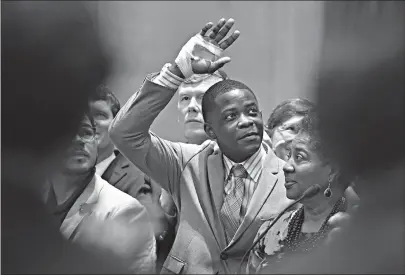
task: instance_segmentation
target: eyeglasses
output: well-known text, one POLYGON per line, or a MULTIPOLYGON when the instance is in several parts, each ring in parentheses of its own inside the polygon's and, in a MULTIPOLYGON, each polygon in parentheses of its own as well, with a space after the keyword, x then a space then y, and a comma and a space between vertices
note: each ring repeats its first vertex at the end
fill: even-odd
POLYGON ((79 131, 76 136, 77 137, 84 142, 90 142, 94 141, 95 137, 96 137, 95 130, 95 129, 88 127, 83 127, 79 129, 79 131))

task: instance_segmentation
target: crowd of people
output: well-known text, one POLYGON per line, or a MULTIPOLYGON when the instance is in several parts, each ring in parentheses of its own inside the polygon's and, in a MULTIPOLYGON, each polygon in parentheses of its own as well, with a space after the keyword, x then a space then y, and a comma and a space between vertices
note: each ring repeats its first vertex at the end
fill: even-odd
MULTIPOLYGON (((2 267, 4 273, 103 273, 238 274, 320 272, 380 272, 399 273, 404 271, 399 244, 389 238, 381 241, 372 233, 363 233, 373 222, 362 208, 375 209, 374 215, 385 222, 398 237, 402 228, 398 206, 404 201, 399 192, 403 183, 403 152, 392 151, 390 163, 378 176, 368 172, 356 157, 345 163, 347 155, 335 152, 345 141, 330 138, 329 119, 331 123, 340 119, 324 112, 334 104, 323 97, 316 103, 303 98, 290 99, 278 104, 267 119, 262 117, 261 108, 265 103, 259 102, 253 90, 241 81, 230 78, 223 70, 231 61, 225 51, 239 40, 240 31, 231 31, 235 23, 233 19, 221 19, 216 24, 208 23, 185 43, 172 62, 165 64, 160 71, 149 75, 122 108, 115 94, 105 84, 110 61, 99 44, 94 26, 80 3, 6 3, 5 8, 2 71, 3 100, 13 103, 6 108, 7 129, 3 139, 2 230, 2 267), (150 131, 151 125, 177 92, 179 94, 177 107, 187 142, 168 141, 150 131), (365 191, 365 181, 375 182, 374 186, 381 186, 381 179, 386 171, 396 193, 389 205, 394 219, 384 217, 373 204, 380 194, 365 191), (47 117, 37 126, 26 122, 28 116, 35 118, 47 117), (373 241, 375 251, 365 256, 367 239, 373 241), (374 259, 384 254, 380 263, 369 263, 366 259, 374 259), (25 15, 27 23, 16 21, 17 15, 25 15), (33 36, 40 33, 43 43, 37 43, 33 36), (43 16, 41 21, 36 23, 34 14, 43 16), (14 111, 18 105, 24 109, 21 114, 14 111), (15 80, 18 75, 28 81, 15 80), (31 90, 29 96, 23 100, 27 90, 31 90), (64 27, 63 37, 58 31, 64 27), (360 253, 360 259, 353 263, 360 253)), ((403 98, 403 76, 397 72, 404 69, 398 62, 405 49, 398 47, 396 58, 377 68, 391 73, 372 74, 391 81, 386 86, 403 98)), ((364 93, 362 85, 354 85, 343 77, 339 84, 348 88, 357 87, 353 95, 364 93)), ((392 143, 403 148, 403 130, 398 130, 392 143)), ((317 88, 330 91, 329 86, 337 83, 328 79, 317 88)), ((403 122, 396 111, 386 115, 395 122, 403 122)), ((373 170, 379 162, 370 161, 373 170)))

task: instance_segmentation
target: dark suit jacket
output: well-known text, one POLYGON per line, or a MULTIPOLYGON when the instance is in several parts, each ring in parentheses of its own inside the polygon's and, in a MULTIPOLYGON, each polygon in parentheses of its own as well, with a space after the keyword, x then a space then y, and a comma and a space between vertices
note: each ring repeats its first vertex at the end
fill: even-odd
POLYGON ((116 157, 103 174, 101 177, 113 186, 122 191, 130 195, 135 198, 139 199, 139 194, 143 186, 144 188, 145 182, 144 174, 134 165, 129 161, 121 154, 115 151, 116 157))

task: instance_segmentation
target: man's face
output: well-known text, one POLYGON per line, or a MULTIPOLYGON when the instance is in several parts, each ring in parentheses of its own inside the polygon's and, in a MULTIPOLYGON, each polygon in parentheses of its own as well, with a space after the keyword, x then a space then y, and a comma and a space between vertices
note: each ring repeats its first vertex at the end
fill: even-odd
POLYGON ((244 90, 236 89, 220 95, 216 97, 214 106, 212 112, 208 114, 209 122, 212 126, 213 133, 214 133, 219 146, 223 152, 231 159, 236 162, 240 162, 245 160, 256 152, 260 148, 263 136, 263 123, 261 113, 258 107, 258 103, 255 97, 249 90, 244 90))
POLYGON ((90 112, 95 121, 96 127, 96 132, 99 142, 99 148, 106 148, 111 142, 108 132, 109 125, 110 125, 114 118, 111 109, 110 105, 107 101, 101 100, 93 101, 89 103, 90 108, 90 112))
POLYGON ((272 142, 272 148, 276 155, 281 159, 285 160, 287 155, 287 147, 286 149, 287 144, 295 138, 299 131, 299 125, 304 117, 299 115, 293 116, 275 127, 273 132, 270 137, 272 142))
POLYGON ((191 140, 197 137, 201 137, 200 139, 208 139, 204 130, 204 120, 202 114, 202 109, 201 105, 203 96, 204 94, 211 86, 220 81, 219 77, 209 77, 201 82, 193 84, 194 83, 186 84, 182 84, 179 89, 179 94, 178 109, 181 114, 181 122, 184 123, 184 134, 186 138, 191 140))
POLYGON ((84 173, 88 171, 95 166, 97 157, 97 141, 95 137, 95 132, 91 125, 90 120, 86 117, 82 122, 79 129, 78 133, 73 140, 71 145, 67 151, 65 157, 65 169, 70 172, 75 173, 84 173))

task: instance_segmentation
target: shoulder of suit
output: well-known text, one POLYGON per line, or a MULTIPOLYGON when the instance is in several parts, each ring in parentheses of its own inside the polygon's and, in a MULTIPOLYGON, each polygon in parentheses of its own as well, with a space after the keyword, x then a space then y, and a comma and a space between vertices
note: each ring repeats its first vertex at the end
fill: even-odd
POLYGON ((178 142, 176 143, 181 146, 180 147, 183 158, 183 163, 186 163, 198 156, 202 154, 206 155, 210 155, 215 154, 219 152, 219 150, 216 151, 217 144, 215 141, 211 140, 206 140, 206 141, 201 144, 201 145, 178 142))
POLYGON ((214 150, 214 154, 217 151, 219 151, 219 148, 217 142, 213 140, 209 140, 209 139, 205 141, 200 145, 199 145, 202 150, 208 149, 209 150, 214 150))
POLYGON ((95 175, 96 180, 95 183, 98 189, 99 189, 98 204, 102 204, 104 206, 114 208, 123 206, 132 205, 130 204, 136 205, 140 204, 138 200, 116 188, 103 179, 99 175, 95 175))

